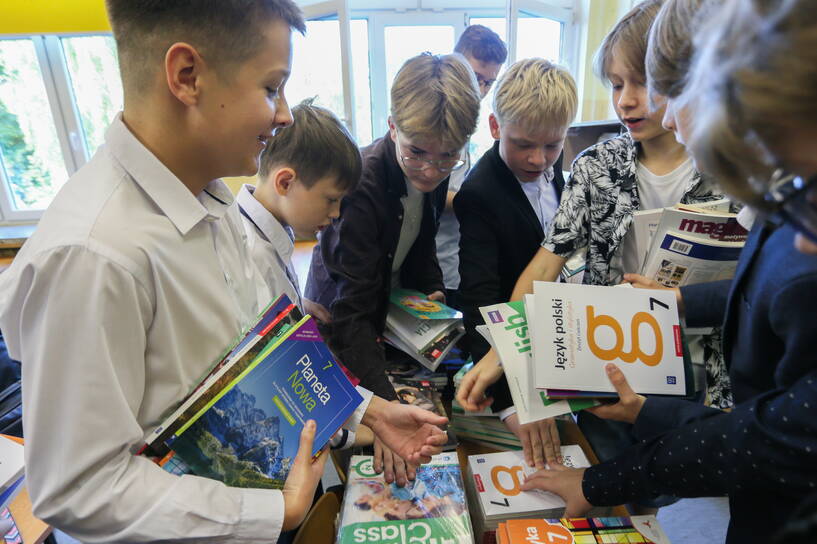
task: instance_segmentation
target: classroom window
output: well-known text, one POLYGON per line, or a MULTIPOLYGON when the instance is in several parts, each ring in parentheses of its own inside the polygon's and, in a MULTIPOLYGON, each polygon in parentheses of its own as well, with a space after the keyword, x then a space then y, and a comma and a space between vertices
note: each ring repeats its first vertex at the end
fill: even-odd
POLYGON ((61 44, 63 49, 72 88, 74 100, 79 112, 84 143, 87 156, 91 157, 104 142, 104 134, 114 117, 123 108, 123 94, 119 72, 115 41, 111 36, 85 36, 79 37, 61 38, 61 44))
POLYGON ((527 13, 523 11, 519 13, 517 36, 517 59, 523 59, 533 57, 542 57, 557 63, 563 63, 561 52, 563 26, 561 22, 527 13))
MULTIPOLYGON (((293 74, 286 87, 286 94, 291 107, 306 98, 315 97, 315 104, 328 108, 341 118, 344 118, 344 104, 341 51, 339 46, 340 40, 340 28, 338 19, 307 21, 307 32, 305 37, 297 33, 293 33, 293 74)), ((364 19, 351 20, 352 54, 356 108, 355 112, 357 128, 356 139, 361 142, 370 142, 372 137, 369 80, 368 45, 368 22, 364 19)))
POLYGON ((7 212, 39 210, 46 208, 68 176, 57 134, 34 43, 29 39, 0 40, 0 176, 4 180, 7 212))

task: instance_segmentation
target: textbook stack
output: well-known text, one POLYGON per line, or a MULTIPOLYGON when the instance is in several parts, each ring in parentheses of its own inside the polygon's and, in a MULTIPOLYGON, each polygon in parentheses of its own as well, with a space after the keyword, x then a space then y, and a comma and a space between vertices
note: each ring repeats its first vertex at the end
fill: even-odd
POLYGON ((520 544, 545 543, 574 544, 618 543, 639 544, 671 544, 654 515, 642 515, 642 516, 586 518, 537 519, 510 520, 505 523, 500 523, 497 532, 497 543, 502 544, 520 544))
POLYGON ((740 253, 749 233, 738 223, 736 214, 730 212, 728 199, 715 202, 695 205, 677 205, 673 207, 635 212, 633 226, 637 255, 643 260, 640 273, 667 287, 674 287, 733 278, 740 253))
POLYGON ((548 282, 534 282, 534 295, 526 295, 524 302, 510 302, 481 308, 491 342, 499 355, 521 424, 587 408, 598 403, 599 399, 616 397, 615 387, 608 380, 605 369, 607 362, 616 363, 637 393, 682 396, 688 395, 692 385, 691 365, 685 356, 675 294, 671 291, 583 285, 548 282))
POLYGON ((397 289, 391 292, 384 336, 387 341, 434 372, 464 333, 462 322, 462 314, 440 302, 430 300, 423 294, 417 291, 397 289))
POLYGON ((316 420, 317 428, 312 454, 316 455, 363 400, 319 336, 314 319, 302 315, 286 296, 281 296, 264 311, 255 325, 232 346, 199 385, 159 427, 147 436, 141 453, 159 459, 159 464, 172 473, 191 473, 225 482, 229 486, 281 489, 297 452, 301 430, 308 419, 316 420))
POLYGON ((412 543, 443 544, 472 544, 473 540, 464 488, 457 456, 453 453, 445 453, 433 457, 430 463, 418 467, 415 480, 403 488, 385 482, 383 475, 374 473, 371 456, 353 456, 350 462, 346 487, 338 525, 337 544, 408 544, 412 543))
MULTIPOLYGON (((541 491, 521 491, 520 487, 526 476, 536 472, 535 468, 527 466, 522 452, 514 451, 469 456, 466 483, 476 540, 479 543, 491 542, 500 522, 508 520, 530 518, 558 518, 563 515, 565 504, 560 497, 552 493, 541 491)), ((579 446, 575 445, 561 446, 565 466, 577 468, 589 467, 590 463, 579 446)), ((596 512, 606 513, 606 508, 596 512)))

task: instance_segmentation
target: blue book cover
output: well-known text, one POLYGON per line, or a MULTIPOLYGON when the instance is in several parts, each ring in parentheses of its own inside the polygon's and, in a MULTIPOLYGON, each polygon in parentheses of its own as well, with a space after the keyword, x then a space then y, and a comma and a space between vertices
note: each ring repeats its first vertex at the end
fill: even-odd
POLYGON ((194 474, 223 481, 230 486, 262 488, 281 488, 297 453, 301 431, 306 421, 313 418, 318 425, 312 454, 316 455, 363 400, 346 377, 320 336, 313 318, 307 316, 281 338, 264 349, 245 371, 223 389, 216 397, 182 428, 178 430, 170 446, 194 474))

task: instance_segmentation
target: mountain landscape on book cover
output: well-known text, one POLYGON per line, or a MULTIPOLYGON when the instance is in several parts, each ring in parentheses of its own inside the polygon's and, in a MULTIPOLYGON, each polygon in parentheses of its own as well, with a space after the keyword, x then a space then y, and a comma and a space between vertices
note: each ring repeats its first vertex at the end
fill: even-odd
POLYGON ((445 453, 433 457, 431 462, 417 468, 415 481, 402 488, 385 482, 383 475, 373 472, 372 456, 353 456, 350 462, 337 539, 339 544, 407 544, 413 542, 431 544, 472 544, 472 536, 465 495, 457 455, 453 453, 445 453))
POLYGON ((171 447, 195 474, 223 481, 232 487, 281 488, 298 449, 300 433, 306 421, 312 418, 318 424, 312 455, 316 454, 363 400, 348 380, 319 335, 314 320, 308 315, 276 345, 270 346, 190 424, 179 432, 171 447))

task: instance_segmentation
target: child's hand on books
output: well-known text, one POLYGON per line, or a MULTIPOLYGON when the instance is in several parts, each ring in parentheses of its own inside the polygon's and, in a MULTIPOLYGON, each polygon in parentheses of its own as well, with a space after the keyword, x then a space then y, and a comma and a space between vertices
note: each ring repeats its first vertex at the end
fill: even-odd
POLYGON ((445 303, 446 301, 445 294, 441 291, 437 290, 427 295, 427 299, 431 301, 435 301, 445 303))
POLYGON ((442 446, 447 442, 447 434, 438 427, 447 423, 448 419, 418 407, 389 402, 374 396, 361 422, 371 428, 376 437, 395 453, 410 463, 419 465, 431 461, 431 456, 442 452, 442 446))
POLYGON ((626 378, 619 368, 614 363, 608 363, 605 367, 608 378, 615 388, 619 396, 618 401, 612 404, 606 404, 586 409, 600 418, 624 422, 633 424, 637 418, 647 398, 634 392, 627 382, 626 378))
POLYGON ((492 398, 485 397, 485 392, 488 387, 500 379, 503 373, 496 351, 492 349, 464 376, 456 394, 456 398, 465 411, 481 412, 493 402, 492 398))
POLYGON ((400 487, 405 487, 409 481, 413 481, 416 476, 416 467, 410 463, 408 463, 398 455, 397 455, 380 440, 375 437, 374 444, 373 468, 377 474, 383 473, 385 481, 390 484, 395 483, 400 487))
POLYGON ((683 316, 683 308, 684 310, 682 295, 679 287, 667 287, 648 277, 639 274, 627 273, 623 277, 623 282, 631 284, 634 288, 651 289, 671 290, 675 291, 676 299, 678 306, 679 314, 683 316))
POLYGON ((583 517, 593 506, 585 499, 582 488, 582 482, 585 469, 568 468, 562 465, 555 465, 548 469, 540 470, 526 478, 520 489, 524 491, 537 490, 549 491, 561 497, 566 502, 565 512, 563 517, 568 518, 583 517))
POLYGON ((300 436, 300 442, 298 451, 282 490, 284 501, 284 519, 282 528, 285 532, 299 526, 311 507, 317 485, 324 471, 324 467, 329 456, 328 448, 324 448, 317 459, 313 460, 312 455, 313 443, 316 432, 316 423, 310 419, 304 426, 300 436))
POLYGON ((555 419, 549 418, 521 425, 519 423, 518 414, 514 413, 504 420, 505 425, 522 441, 524 455, 527 465, 539 469, 544 469, 546 463, 551 466, 561 464, 562 460, 560 439, 555 419))

